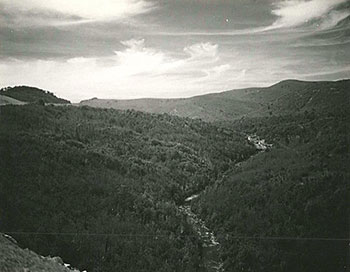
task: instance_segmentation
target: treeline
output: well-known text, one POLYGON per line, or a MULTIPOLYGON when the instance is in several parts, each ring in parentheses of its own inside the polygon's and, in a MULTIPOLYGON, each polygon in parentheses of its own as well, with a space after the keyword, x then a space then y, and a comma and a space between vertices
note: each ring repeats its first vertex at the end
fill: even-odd
POLYGON ((275 147, 269 151, 260 153, 233 169, 222 181, 219 185, 208 189, 195 204, 196 210, 215 231, 222 246, 222 257, 227 271, 346 271, 348 264, 349 196, 349 133, 350 113, 348 108, 340 106, 325 113, 315 111, 305 112, 300 114, 247 119, 235 122, 234 127, 247 133, 256 133, 275 147))
POLYGON ((13 235, 21 244, 43 255, 58 255, 74 266, 92 271, 198 271, 201 267, 200 244, 188 223, 177 207, 189 195, 202 189, 211 184, 236 163, 246 159, 256 152, 244 139, 233 131, 197 120, 185 119, 167 115, 155 115, 132 111, 106 110, 87 108, 45 106, 33 105, 1 107, 0 124, 0 232, 25 232, 13 235))

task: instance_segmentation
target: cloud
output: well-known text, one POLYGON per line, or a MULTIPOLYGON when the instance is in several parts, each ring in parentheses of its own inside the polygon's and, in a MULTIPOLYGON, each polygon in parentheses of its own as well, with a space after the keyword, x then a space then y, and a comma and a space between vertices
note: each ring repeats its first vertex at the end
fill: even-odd
POLYGON ((348 78, 348 76, 350 73, 350 65, 345 65, 344 67, 340 67, 332 69, 323 69, 319 71, 315 72, 311 72, 302 74, 300 78, 306 79, 306 80, 311 78, 312 79, 324 80, 328 79, 328 75, 329 77, 330 75, 329 80, 334 80, 334 78, 338 79, 348 78))
POLYGON ((147 47, 144 39, 132 39, 120 42, 125 48, 116 52, 113 56, 98 58, 72 58, 65 61, 59 60, 30 60, 26 61, 14 60, 4 60, 0 66, 2 77, 0 81, 1 85, 31 85, 54 91, 63 96, 76 101, 80 99, 96 96, 107 98, 165 97, 174 96, 188 96, 216 90, 218 82, 224 82, 224 78, 230 70, 231 66, 220 61, 218 45, 207 42, 193 44, 183 48, 184 57, 174 57, 169 54, 158 49, 147 47))
POLYGON ((319 30, 323 30, 332 28, 338 24, 341 21, 350 15, 349 9, 341 5, 348 3, 348 0, 282 0, 273 3, 272 5, 271 14, 278 18, 270 25, 254 27, 250 28, 221 31, 198 31, 172 32, 160 31, 151 33, 155 35, 172 36, 243 36, 265 34, 275 30, 285 29, 290 29, 308 25, 315 27, 319 30))
POLYGON ((350 16, 350 12, 349 10, 341 11, 333 10, 335 11, 330 12, 328 16, 320 23, 320 28, 323 29, 328 29, 332 28, 338 24, 340 22, 349 16, 350 16))
POLYGON ((141 14, 150 10, 153 6, 150 2, 143 0, 120 0, 116 1, 112 0, 59 0, 61 1, 53 0, 2 0, 2 3, 5 7, 18 9, 22 11, 25 10, 51 11, 69 15, 78 16, 82 18, 89 19, 121 18, 127 16, 141 14))
POLYGON ((301 26, 312 21, 316 19, 329 20, 332 22, 328 26, 334 26, 340 19, 344 17, 346 13, 349 14, 348 12, 340 14, 331 12, 332 10, 341 4, 345 3, 347 0, 288 0, 275 3, 275 7, 272 11, 272 15, 273 14, 279 18, 270 26, 265 29, 270 30, 281 28, 289 28, 301 26))
POLYGON ((296 32, 295 29, 300 27, 299 32, 317 31, 331 29, 350 15, 350 9, 346 6, 349 0, 275 0, 272 5, 269 4, 273 22, 272 24, 266 26, 262 25, 241 29, 212 30, 180 31, 167 31, 161 30, 152 32, 152 35, 169 36, 242 36, 261 35, 285 32, 296 32))
POLYGON ((155 5, 148 0, 58 0, 2 0, 0 6, 2 11, 2 15, 17 21, 18 24, 23 25, 45 25, 45 18, 46 20, 46 25, 59 25, 89 22, 94 21, 103 20, 120 19, 146 13, 154 9, 155 5))
POLYGON ((118 68, 123 75, 132 75, 144 73, 150 73, 163 72, 176 63, 164 54, 164 53, 151 48, 147 48, 145 45, 145 40, 143 39, 140 40, 133 39, 129 40, 120 42, 128 48, 122 51, 115 51, 115 55, 113 58, 116 64, 115 68, 118 68))
POLYGON ((220 74, 224 72, 229 70, 231 67, 232 66, 228 64, 224 64, 222 65, 216 66, 209 70, 209 74, 211 71, 216 74, 220 74))
POLYGON ((137 40, 135 39, 120 42, 127 48, 125 50, 115 51, 115 56, 112 58, 115 62, 116 66, 123 75, 131 75, 142 74, 152 76, 166 73, 170 74, 179 74, 179 67, 182 74, 183 73, 188 73, 192 71, 205 73, 204 70, 204 65, 214 65, 219 60, 218 51, 218 45, 207 42, 198 43, 185 47, 183 50, 187 56, 184 58, 174 58, 161 51, 152 48, 146 47, 144 39, 137 40))
POLYGON ((243 36, 257 34, 264 33, 262 32, 266 31, 266 27, 255 27, 257 28, 252 28, 239 30, 219 31, 206 31, 208 30, 202 31, 193 31, 183 32, 159 31, 155 31, 151 33, 152 35, 167 36, 243 36))
POLYGON ((218 50, 218 46, 217 44, 213 44, 206 42, 208 43, 200 43, 189 46, 184 48, 184 52, 188 53, 191 57, 192 59, 199 58, 204 58, 202 57, 209 58, 215 58, 217 55, 218 50))

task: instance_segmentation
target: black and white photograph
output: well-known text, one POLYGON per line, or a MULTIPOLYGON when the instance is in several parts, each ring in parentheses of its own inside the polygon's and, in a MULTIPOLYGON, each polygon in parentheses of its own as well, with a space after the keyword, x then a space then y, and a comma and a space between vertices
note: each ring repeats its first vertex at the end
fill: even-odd
POLYGON ((0 0, 0 272, 346 272, 350 270, 350 0, 0 0))

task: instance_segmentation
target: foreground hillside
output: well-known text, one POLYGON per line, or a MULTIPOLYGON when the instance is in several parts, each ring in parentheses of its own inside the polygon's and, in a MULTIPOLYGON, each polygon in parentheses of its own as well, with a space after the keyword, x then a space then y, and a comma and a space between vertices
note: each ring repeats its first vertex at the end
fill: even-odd
POLYGON ((79 105, 86 105, 99 108, 132 109, 153 113, 166 113, 183 117, 198 118, 208 121, 228 121, 245 117, 258 117, 274 115, 284 115, 299 112, 311 111, 315 109, 325 111, 344 103, 342 99, 349 90, 350 80, 343 80, 335 82, 306 82, 294 80, 287 80, 266 88, 255 88, 235 90, 219 93, 179 99, 139 99, 131 100, 93 99, 81 101, 79 105))
POLYGON ((48 257, 43 257, 28 249, 22 249, 13 238, 7 235, 0 233, 0 268, 2 272, 26 271, 41 272, 79 272, 75 269, 70 269, 68 264, 64 264, 61 258, 55 257, 54 258, 48 257))
POLYGON ((132 111, 119 111, 88 108, 45 106, 30 104, 21 106, 5 106, 1 107, 0 148, 0 209, 1 213, 0 230, 12 235, 22 244, 43 255, 59 256, 76 267, 90 271, 110 271, 116 269, 120 271, 198 271, 202 265, 198 241, 187 221, 178 208, 185 198, 211 184, 234 164, 247 158, 257 152, 242 137, 229 128, 225 129, 198 120, 184 119, 167 115, 153 115, 132 111))
MULTIPOLYGON (((57 97, 52 93, 48 91, 40 90, 42 89, 32 87, 24 86, 15 86, 17 87, 13 87, 1 88, 0 93, 1 99, 5 101, 5 98, 11 98, 21 102, 37 102, 39 101, 43 103, 65 104, 69 104, 71 102, 70 101, 60 98, 57 97)), ((9 99, 7 99, 7 103, 0 103, 1 104, 19 104, 15 101, 9 101, 9 99)))

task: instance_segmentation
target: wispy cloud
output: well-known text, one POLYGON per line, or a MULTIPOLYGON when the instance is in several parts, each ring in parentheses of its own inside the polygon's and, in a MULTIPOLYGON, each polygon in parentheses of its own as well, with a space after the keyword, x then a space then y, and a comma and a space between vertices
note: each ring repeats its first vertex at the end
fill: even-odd
POLYGON ((239 30, 219 31, 175 31, 177 32, 171 31, 156 31, 149 33, 152 35, 173 36, 242 36, 256 34, 262 33, 266 31, 266 27, 259 27, 255 28, 245 29, 239 30))
POLYGON ((316 80, 326 80, 330 75, 332 80, 337 79, 348 78, 350 74, 350 65, 345 65, 347 66, 337 68, 329 69, 325 68, 320 70, 320 71, 306 73, 298 75, 298 79, 299 78, 307 80, 311 79, 316 80))
MULTIPOLYGON (((155 8, 155 4, 149 0, 73 0, 44 0, 2 0, 0 4, 2 17, 6 17, 13 21, 13 25, 23 26, 42 25, 58 25, 73 24, 107 20, 118 20, 149 12, 155 8)), ((1 19, 5 22, 4 18, 1 19)))
POLYGON ((243 29, 238 29, 222 31, 168 31, 155 31, 153 35, 176 36, 243 36, 264 34, 279 30, 287 30, 293 29, 293 31, 300 27, 315 23, 316 30, 323 30, 332 28, 350 15, 350 11, 345 8, 336 9, 349 0, 281 0, 273 3, 271 7, 271 15, 277 17, 271 25, 254 27, 243 29))
POLYGON ((350 16, 350 12, 349 10, 345 10, 341 11, 333 10, 335 11, 331 11, 327 17, 320 23, 320 28, 323 29, 330 29, 337 25, 340 22, 350 16))
POLYGON ((289 28, 301 26, 312 21, 316 19, 322 19, 324 27, 332 27, 341 20, 345 18, 349 15, 349 11, 335 12, 331 12, 334 8, 341 4, 346 2, 348 0, 288 0, 275 3, 275 7, 272 11, 273 14, 279 18, 270 26, 265 29, 270 30, 282 28, 289 28))

